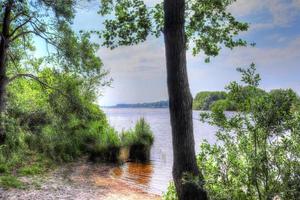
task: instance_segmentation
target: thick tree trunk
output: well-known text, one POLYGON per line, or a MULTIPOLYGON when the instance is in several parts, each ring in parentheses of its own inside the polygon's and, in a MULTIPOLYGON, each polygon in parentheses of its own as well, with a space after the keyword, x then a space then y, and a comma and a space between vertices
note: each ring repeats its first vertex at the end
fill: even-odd
POLYGON ((186 41, 184 24, 185 0, 164 0, 165 23, 164 28, 165 45, 167 65, 167 79, 169 96, 171 125, 172 127, 173 151, 173 177, 178 195, 180 200, 207 200, 207 193, 202 189, 203 182, 203 178, 199 170, 196 162, 194 138, 193 131, 192 108, 192 103, 193 99, 189 87, 186 64, 186 41), (183 181, 184 175, 192 176, 194 180, 198 180, 197 184, 183 181))
POLYGON ((3 122, 3 118, 5 114, 5 103, 6 91, 6 87, 8 80, 6 74, 6 70, 7 58, 6 60, 7 55, 9 39, 9 33, 10 21, 11 11, 13 4, 14 0, 9 0, 5 6, 4 16, 3 18, 2 25, 2 29, 0 37, 1 38, 0 45, 0 114, 1 118, 0 131, 0 144, 4 144, 6 136, 3 122))

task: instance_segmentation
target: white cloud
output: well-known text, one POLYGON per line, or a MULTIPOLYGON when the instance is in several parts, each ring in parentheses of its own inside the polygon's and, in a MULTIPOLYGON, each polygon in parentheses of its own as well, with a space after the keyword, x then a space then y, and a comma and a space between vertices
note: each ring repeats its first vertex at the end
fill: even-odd
POLYGON ((223 51, 217 58, 213 58, 209 64, 205 64, 203 60, 204 56, 198 56, 193 58, 189 57, 189 69, 188 67, 191 90, 194 95, 199 91, 208 90, 221 90, 231 81, 236 80, 240 80, 240 75, 234 70, 238 67, 248 67, 251 62, 256 63, 258 71, 262 77, 262 83, 261 87, 267 90, 278 88, 292 88, 300 94, 300 80, 297 75, 300 74, 300 66, 299 62, 300 48, 300 36, 289 42, 285 47, 269 48, 271 47, 257 48, 259 47, 237 48, 232 51, 228 50, 223 51))
POLYGON ((105 88, 104 97, 100 99, 100 105, 110 105, 120 103, 130 103, 152 101, 163 100, 167 99, 165 56, 163 42, 159 39, 150 39, 146 42, 138 45, 126 47, 120 47, 114 50, 102 49, 98 53, 104 63, 105 67, 111 71, 110 75, 114 80, 112 84, 112 88, 105 88))
POLYGON ((267 11, 271 14, 272 18, 271 22, 269 21, 257 23, 252 25, 252 29, 260 29, 271 28, 280 26, 284 27, 285 26, 289 26, 295 19, 299 14, 300 4, 300 0, 292 0, 294 1, 288 0, 238 0, 228 9, 235 15, 241 17, 250 16, 254 16, 261 12, 267 11))
POLYGON ((295 6, 299 8, 300 8, 300 0, 293 0, 294 7, 295 6))
POLYGON ((146 42, 138 45, 132 46, 125 46, 119 47, 113 50, 102 48, 98 53, 104 63, 105 67, 111 69, 112 73, 118 73, 119 75, 132 76, 130 77, 144 75, 146 79, 157 75, 158 72, 164 72, 165 68, 165 60, 164 47, 160 41, 156 39, 151 39, 146 42))
POLYGON ((263 8, 264 6, 264 5, 261 0, 237 0, 236 2, 231 5, 229 9, 234 15, 241 16, 246 16, 254 13, 254 12, 259 10, 263 8))
MULTIPOLYGON (((188 68, 190 84, 193 95, 202 90, 221 90, 230 81, 235 80, 239 80, 239 74, 234 72, 236 67, 247 67, 252 61, 257 64, 258 70, 261 74, 263 79, 262 85, 264 89, 281 88, 293 88, 300 93, 300 81, 297 75, 300 74, 299 58, 300 52, 300 36, 289 43, 291 39, 279 33, 263 37, 277 44, 286 45, 279 47, 272 47, 238 48, 232 51, 225 50, 208 65, 203 62, 204 55, 200 55, 195 58, 188 54, 188 68)), ((112 90, 109 87, 100 102, 103 105, 110 105, 123 102, 129 102, 127 103, 153 101, 167 99, 167 93, 164 46, 161 39, 151 39, 144 43, 139 45, 128 47, 121 47, 114 50, 102 49, 99 51, 99 55, 102 59, 106 68, 110 69, 111 75, 114 79, 112 90)), ((244 17, 258 16, 263 13, 263 16, 259 19, 255 19, 259 22, 252 25, 252 29, 262 29, 289 26, 295 19, 300 8, 300 0, 240 0, 229 9, 237 16, 244 17)), ((157 2, 160 0, 147 0, 148 6, 157 2)))

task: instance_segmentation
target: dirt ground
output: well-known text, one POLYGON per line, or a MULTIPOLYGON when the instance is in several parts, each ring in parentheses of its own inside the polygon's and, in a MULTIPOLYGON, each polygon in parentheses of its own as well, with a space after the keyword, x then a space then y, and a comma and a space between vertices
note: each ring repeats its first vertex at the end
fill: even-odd
POLYGON ((26 177, 20 179, 27 184, 26 189, 13 189, 5 190, 0 188, 0 199, 11 200, 157 200, 162 199, 157 195, 151 194, 133 185, 131 185, 120 179, 114 178, 110 175, 110 170, 113 166, 102 164, 94 164, 82 162, 77 163, 72 163, 58 168, 52 172, 42 176, 26 177))

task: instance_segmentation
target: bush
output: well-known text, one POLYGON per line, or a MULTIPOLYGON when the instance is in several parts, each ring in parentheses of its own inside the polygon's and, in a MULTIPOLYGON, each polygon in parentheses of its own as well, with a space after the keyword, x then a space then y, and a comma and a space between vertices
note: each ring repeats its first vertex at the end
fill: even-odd
POLYGON ((122 133, 121 135, 121 139, 122 143, 123 144, 129 148, 129 159, 135 161, 140 161, 145 162, 149 160, 150 158, 150 153, 151 147, 154 141, 154 137, 149 124, 148 124, 144 118, 140 118, 142 119, 138 120, 135 126, 134 130, 130 130, 122 133))
POLYGON ((277 197, 288 200, 299 199, 300 191, 300 150, 299 146, 300 140, 299 134, 300 130, 300 113, 293 108, 298 99, 297 95, 291 90, 282 90, 268 93, 262 92, 258 87, 260 79, 259 75, 255 73, 255 66, 252 64, 248 70, 238 69, 242 74, 242 79, 247 85, 247 93, 243 92, 245 87, 235 82, 233 82, 227 87, 229 91, 228 96, 238 107, 238 112, 233 116, 227 117, 224 112, 224 107, 219 107, 215 109, 210 113, 202 114, 202 119, 212 125, 220 127, 216 135, 219 143, 212 145, 205 141, 201 146, 201 152, 198 156, 198 162, 206 181, 205 187, 212 199, 252 200, 257 199, 261 200, 270 199, 277 197))
POLYGON ((115 161, 118 156, 118 152, 120 147, 120 140, 117 134, 109 125, 103 112, 98 105, 94 104, 96 97, 93 87, 94 82, 80 76, 77 76, 72 73, 57 72, 47 68, 36 73, 46 83, 59 89, 59 90, 42 87, 39 83, 25 79, 17 79, 8 86, 8 97, 7 112, 5 119, 1 119, 5 126, 6 136, 5 143, 0 146, 0 174, 12 174, 12 172, 17 172, 21 175, 31 175, 44 172, 51 163, 64 162, 72 161, 82 156, 101 155, 101 159, 108 161, 115 161), (41 157, 41 159, 36 159, 36 157, 41 157))

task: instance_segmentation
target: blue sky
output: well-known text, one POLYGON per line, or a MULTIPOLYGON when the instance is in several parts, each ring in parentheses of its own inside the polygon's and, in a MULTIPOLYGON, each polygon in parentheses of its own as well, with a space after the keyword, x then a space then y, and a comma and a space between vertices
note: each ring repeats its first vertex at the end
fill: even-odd
MULTIPOLYGON (((252 62, 256 63, 258 70, 262 77, 261 88, 268 90, 276 88, 291 88, 300 93, 300 0, 238 0, 230 7, 230 11, 239 19, 250 23, 251 27, 249 31, 240 35, 244 39, 257 44, 256 47, 249 47, 239 48, 232 50, 224 49, 218 57, 212 59, 209 64, 204 63, 204 56, 200 54, 194 58, 188 51, 188 67, 190 86, 193 95, 200 91, 215 90, 223 90, 225 85, 234 80, 239 80, 239 74, 234 70, 238 67, 246 67, 252 62)), ((114 80, 111 88, 106 88, 102 91, 104 95, 98 99, 101 105, 113 105, 119 103, 125 103, 148 102, 167 99, 166 75, 163 38, 152 38, 150 37, 147 42, 135 46, 123 47, 113 50, 101 48, 98 53, 103 62, 106 69, 110 70, 110 75, 114 80)), ((96 4, 89 8, 79 9, 74 22, 74 27, 76 30, 101 29, 102 18, 97 14, 98 5, 96 4)), ((158 2, 157 0, 146 0, 149 5, 158 2)))

